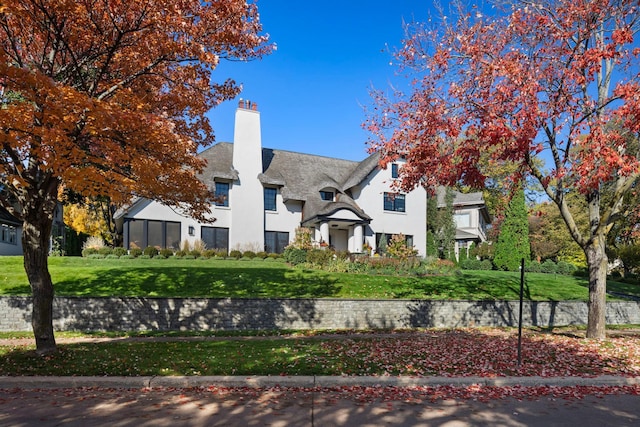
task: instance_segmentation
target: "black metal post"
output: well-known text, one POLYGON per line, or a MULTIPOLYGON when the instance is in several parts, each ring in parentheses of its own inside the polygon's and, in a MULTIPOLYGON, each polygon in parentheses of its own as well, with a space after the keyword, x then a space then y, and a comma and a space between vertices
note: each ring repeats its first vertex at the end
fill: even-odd
POLYGON ((523 257, 521 260, 520 273, 521 271, 520 284, 519 306, 518 339, 517 364, 517 368, 520 369, 522 361, 522 333, 523 311, 524 283, 525 261, 523 257))

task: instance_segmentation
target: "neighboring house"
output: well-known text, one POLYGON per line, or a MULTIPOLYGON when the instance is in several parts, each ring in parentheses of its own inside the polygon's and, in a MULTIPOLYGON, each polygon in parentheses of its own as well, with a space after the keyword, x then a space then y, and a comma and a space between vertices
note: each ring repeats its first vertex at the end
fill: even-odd
MULTIPOLYGON (((22 223, 5 209, 0 206, 0 255, 23 255, 22 240, 22 223)), ((58 204, 54 213, 54 218, 50 243, 50 250, 58 250, 64 247, 64 233, 63 210, 63 206, 58 204)))
POLYGON ((294 239, 296 228, 302 226, 312 229, 315 243, 320 246, 329 245, 337 250, 361 253, 365 244, 375 249, 383 234, 389 240, 393 234, 404 233, 409 243, 424 257, 426 244, 426 192, 422 187, 407 193, 399 193, 392 187, 399 165, 395 164, 383 171, 378 165, 378 155, 374 154, 359 162, 267 148, 262 148, 259 110, 256 104, 241 100, 235 116, 234 143, 218 143, 199 154, 209 162, 200 177, 221 199, 212 208, 213 224, 199 223, 181 212, 150 200, 140 199, 118 212, 115 217, 123 234, 123 241, 126 248, 154 246, 161 248, 179 248, 182 241, 192 242, 200 238, 211 249, 264 251, 279 253, 294 239))
MULTIPOLYGON (((454 221, 456 225, 456 232, 455 253, 456 259, 459 259, 459 255, 461 251, 468 251, 472 243, 478 244, 487 241, 486 232, 491 220, 490 216, 481 192, 465 193, 454 191, 453 210, 454 208, 454 221)), ((445 191, 442 187, 438 192, 438 207, 445 207, 444 197, 445 191)))
POLYGON ((22 225, 20 221, 9 213, 6 209, 0 207, 0 255, 22 255, 21 233, 22 229, 22 225))

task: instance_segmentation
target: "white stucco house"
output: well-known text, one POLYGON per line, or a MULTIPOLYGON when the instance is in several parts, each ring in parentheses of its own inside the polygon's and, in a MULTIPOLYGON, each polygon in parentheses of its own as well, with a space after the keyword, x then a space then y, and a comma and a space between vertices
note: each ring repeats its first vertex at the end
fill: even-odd
MULTIPOLYGON (((9 213, 6 209, 0 207, 0 256, 7 255, 23 255, 22 238, 22 222, 9 213)), ((53 225, 50 240, 50 251, 54 246, 54 241, 60 245, 64 246, 64 233, 63 206, 59 203, 56 207, 54 214, 53 225)))
POLYGON ((366 244, 374 250, 384 233, 388 241, 393 234, 402 233, 421 256, 425 256, 426 238, 426 192, 422 187, 407 193, 400 193, 391 186, 397 176, 399 164, 394 164, 385 170, 378 166, 378 155, 374 154, 359 162, 262 147, 260 114, 255 103, 241 100, 235 114, 234 143, 220 142, 199 154, 207 160, 207 166, 200 177, 221 199, 212 209, 213 224, 202 224, 176 210, 151 200, 140 199, 118 212, 116 218, 122 230, 124 246, 128 248, 154 246, 162 248, 179 248, 182 241, 192 242, 200 238, 211 249, 267 251, 279 253, 293 240, 297 226, 309 227, 316 243, 326 243, 337 250, 361 253, 366 244))

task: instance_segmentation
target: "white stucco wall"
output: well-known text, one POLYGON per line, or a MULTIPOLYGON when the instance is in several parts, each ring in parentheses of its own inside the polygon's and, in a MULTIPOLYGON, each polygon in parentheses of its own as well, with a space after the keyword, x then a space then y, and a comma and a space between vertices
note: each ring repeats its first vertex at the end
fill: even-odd
POLYGON ((353 194, 355 200, 358 204, 372 220, 369 226, 374 235, 367 234, 366 240, 372 248, 376 249, 375 233, 399 234, 412 235, 414 246, 420 256, 425 256, 426 240, 426 191, 421 187, 415 189, 405 195, 405 212, 384 211, 384 192, 399 192, 392 187, 391 167, 384 170, 376 169, 363 181, 359 187, 354 189, 353 194))
POLYGON ((265 231, 289 232, 289 240, 292 241, 295 236, 295 229, 300 226, 302 215, 302 202, 290 201, 284 204, 279 189, 276 198, 276 211, 264 211, 264 217, 265 231))

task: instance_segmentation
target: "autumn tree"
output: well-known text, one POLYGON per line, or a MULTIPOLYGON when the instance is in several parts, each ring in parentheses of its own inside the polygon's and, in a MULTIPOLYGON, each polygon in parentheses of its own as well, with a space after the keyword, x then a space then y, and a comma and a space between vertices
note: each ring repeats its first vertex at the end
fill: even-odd
POLYGON ((401 178, 402 186, 408 189, 420 184, 430 188, 439 184, 452 185, 460 181, 479 189, 489 177, 478 167, 480 158, 488 152, 494 162, 512 161, 519 166, 511 177, 516 183, 524 176, 533 177, 558 209, 572 237, 585 253, 589 269, 588 338, 605 337, 605 302, 607 259, 605 244, 607 236, 620 215, 620 202, 631 190, 640 170, 637 146, 628 141, 640 131, 640 79, 638 73, 638 49, 634 44, 639 24, 638 0, 520 0, 495 6, 489 17, 480 9, 467 10, 461 5, 440 22, 408 25, 403 46, 395 53, 402 71, 412 78, 410 93, 373 91, 374 104, 365 125, 372 134, 371 148, 380 152, 383 166, 400 155, 407 159, 401 178), (584 200, 590 226, 586 231, 580 230, 567 204, 566 195, 571 189, 579 192, 584 200), (611 188, 610 197, 602 198, 602 186, 611 188), (606 126, 610 121, 620 125, 614 128, 606 126))
POLYGON ((238 95, 240 88, 233 80, 214 82, 211 75, 221 59, 245 60, 262 56, 271 50, 267 36, 262 34, 256 5, 242 0, 206 2, 179 0, 3 0, 0 4, 0 72, 2 87, 0 115, 0 177, 3 187, 0 204, 23 222, 24 264, 33 295, 32 323, 38 354, 54 352, 56 347, 52 324, 53 287, 47 264, 48 244, 54 209, 62 189, 88 197, 109 196, 114 203, 123 203, 134 197, 148 197, 179 208, 204 221, 211 202, 211 191, 195 177, 204 165, 197 153, 199 148, 212 142, 215 136, 205 113, 221 102, 238 95))

